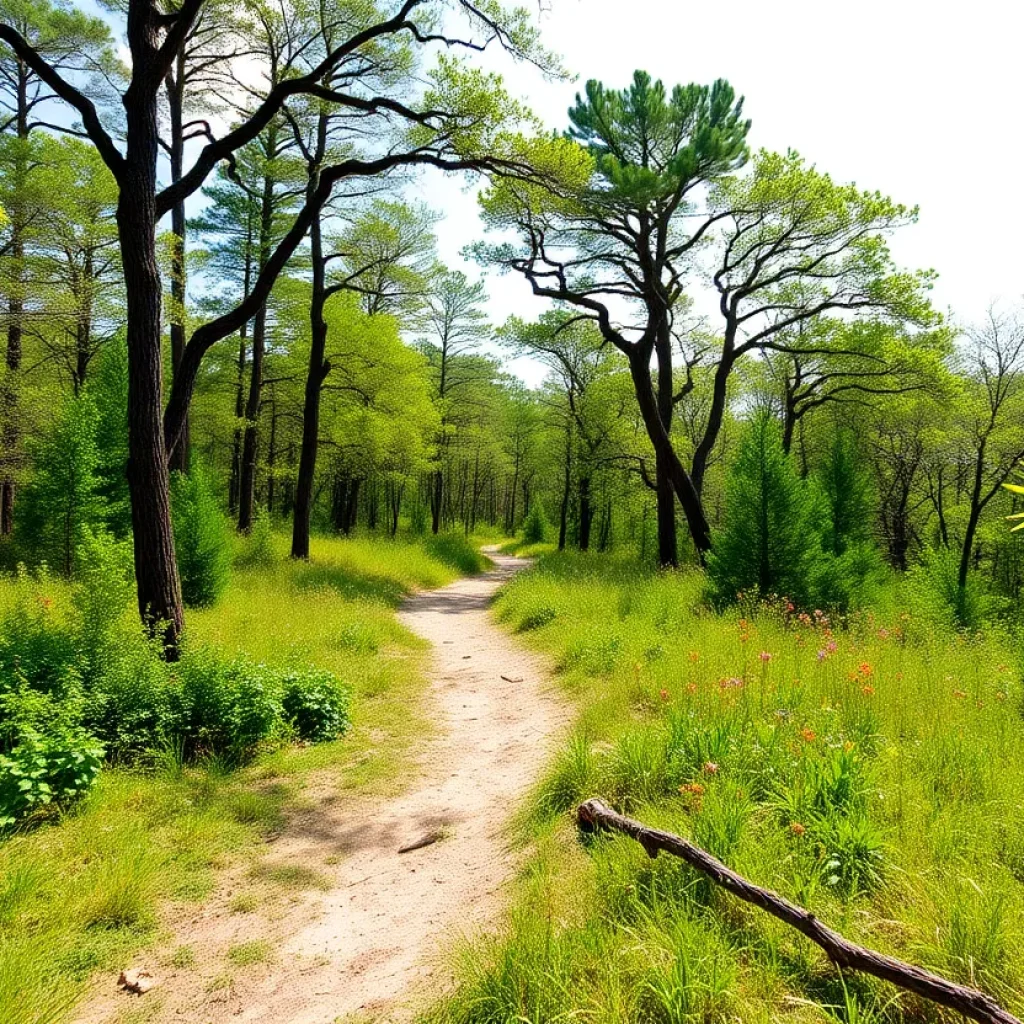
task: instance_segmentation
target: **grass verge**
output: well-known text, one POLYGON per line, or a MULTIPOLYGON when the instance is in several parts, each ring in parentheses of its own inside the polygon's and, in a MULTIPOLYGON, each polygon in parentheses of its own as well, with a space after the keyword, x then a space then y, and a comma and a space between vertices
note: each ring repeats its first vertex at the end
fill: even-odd
POLYGON ((532 846, 505 933, 492 942, 466 947, 456 968, 460 986, 426 1016, 438 1024, 580 1020, 591 1022, 778 1021, 900 1021, 941 1019, 941 1014, 881 983, 839 974, 813 945, 772 919, 733 900, 681 863, 663 856, 652 862, 635 843, 620 837, 580 844, 570 814, 580 800, 596 794, 652 824, 685 834, 745 875, 803 904, 852 939, 987 990, 1013 1012, 1024 1011, 1024 777, 1017 767, 1024 734, 1020 672, 1014 637, 997 628, 969 634, 951 632, 918 615, 898 589, 886 595, 886 608, 835 621, 822 614, 801 615, 784 602, 714 614, 702 602, 703 577, 695 573, 648 574, 614 558, 563 554, 550 556, 506 586, 496 613, 519 637, 556 658, 564 687, 580 708, 577 728, 550 768, 519 822, 522 840, 532 846))

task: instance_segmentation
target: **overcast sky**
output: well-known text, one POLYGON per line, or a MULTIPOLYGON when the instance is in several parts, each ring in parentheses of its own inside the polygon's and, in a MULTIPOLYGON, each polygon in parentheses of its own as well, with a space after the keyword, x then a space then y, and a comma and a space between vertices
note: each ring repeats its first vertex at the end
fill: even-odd
MULTIPOLYGON (((654 0, 546 0, 540 21, 546 46, 562 54, 577 83, 546 83, 533 69, 501 67, 512 86, 552 128, 564 129, 574 94, 589 77, 620 89, 640 67, 670 85, 727 78, 746 100, 753 148, 795 149, 838 181, 850 181, 921 209, 920 222, 894 237, 893 252, 906 266, 935 268, 940 276, 932 297, 939 308, 966 322, 980 317, 992 301, 1017 301, 1024 293, 1024 134, 1021 105, 1024 94, 1024 5, 1017 0, 981 0, 956 4, 941 0, 860 0, 856 4, 831 0, 733 0, 729 3, 654 0)), ((475 200, 454 180, 431 175, 418 189, 423 198, 447 216, 439 231, 442 256, 452 266, 461 266, 460 248, 481 235, 475 200)), ((529 317, 543 308, 521 280, 509 277, 489 281, 492 320, 499 323, 512 312, 529 317)))

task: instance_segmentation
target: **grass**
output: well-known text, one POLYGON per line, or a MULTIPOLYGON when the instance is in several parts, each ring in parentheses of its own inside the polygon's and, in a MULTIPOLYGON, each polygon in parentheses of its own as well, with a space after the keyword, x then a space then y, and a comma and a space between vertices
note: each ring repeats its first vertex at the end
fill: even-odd
POLYGON ((838 621, 775 607, 743 607, 718 615, 706 610, 699 573, 647 574, 614 557, 563 554, 548 557, 504 588, 496 613, 521 639, 555 657, 563 686, 578 708, 578 722, 518 821, 518 839, 531 849, 504 935, 466 947, 456 968, 461 984, 426 1017, 441 1024, 578 1020, 606 1023, 703 1021, 899 1021, 940 1019, 935 1011, 881 983, 838 974, 815 947, 773 919, 734 900, 671 857, 650 861, 638 845, 620 836, 581 844, 569 813, 581 799, 599 795, 650 823, 690 837, 745 875, 805 905, 850 938, 985 989, 1014 1013, 1024 1010, 1024 778, 1019 769, 1024 705, 1016 640, 1001 628, 957 635, 921 614, 894 584, 881 607, 838 621))
MULTIPOLYGON (((463 545, 432 542, 315 539, 311 563, 292 563, 284 557, 284 538, 274 537, 274 552, 235 572, 227 593, 216 607, 189 613, 187 629, 229 656, 237 651, 269 664, 312 664, 333 671, 353 689, 353 730, 341 742, 269 750, 248 767, 237 771, 217 762, 186 768, 171 753, 148 772, 106 768, 88 798, 61 818, 0 843, 0 1019, 6 1024, 53 1024, 66 1020, 90 976, 97 971, 117 972, 143 948, 159 942, 162 911, 209 897, 225 867, 250 859, 260 880, 279 890, 323 886, 323 877, 310 869, 261 865, 262 839, 280 828, 289 810, 302 807, 308 793, 322 787, 393 793, 403 787, 411 757, 427 731, 417 709, 424 684, 425 645, 398 624, 394 609, 409 590, 440 586, 483 563, 463 545)), ((0 579, 0 608, 11 598, 9 583, 0 579)), ((67 597, 56 580, 51 587, 57 604, 67 597)), ((246 912, 251 904, 235 900, 234 911, 246 912)))

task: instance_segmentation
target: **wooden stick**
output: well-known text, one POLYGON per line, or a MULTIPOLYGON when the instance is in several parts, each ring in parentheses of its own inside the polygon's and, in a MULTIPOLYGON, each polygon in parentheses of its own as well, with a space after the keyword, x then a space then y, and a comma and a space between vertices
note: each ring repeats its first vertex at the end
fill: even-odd
POLYGON ((677 856, 740 899, 756 906, 799 931, 822 949, 835 964, 885 980, 905 990, 957 1011, 980 1024, 1022 1024, 1019 1020, 982 992, 955 983, 907 963, 854 944, 824 925, 809 912, 767 889, 757 886, 731 870, 710 854, 677 835, 648 827, 637 821, 619 814, 596 798, 579 805, 577 815, 581 830, 592 831, 603 828, 621 832, 638 841, 652 859, 661 851, 677 856))

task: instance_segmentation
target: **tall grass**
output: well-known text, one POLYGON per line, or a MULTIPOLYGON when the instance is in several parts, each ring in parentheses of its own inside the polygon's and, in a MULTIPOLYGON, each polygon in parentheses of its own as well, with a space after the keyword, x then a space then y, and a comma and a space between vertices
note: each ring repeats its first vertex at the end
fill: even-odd
MULTIPOLYGON (((275 829, 314 777, 343 789, 393 791, 402 787, 411 755, 427 730, 416 708, 424 682, 425 645, 399 625, 393 610, 411 588, 439 586, 455 578, 454 554, 431 552, 423 543, 317 539, 311 563, 293 563, 285 558, 285 538, 262 531, 254 540, 238 541, 238 566, 218 605, 189 613, 186 628, 228 658, 239 652, 269 665, 311 664, 334 673, 353 690, 353 730, 343 741, 305 747, 283 746, 239 771, 213 760, 196 768, 185 765, 180 751, 169 749, 145 772, 106 767, 88 798, 60 819, 0 843, 0 1020, 7 1024, 56 1024, 67 1019, 80 992, 94 971, 119 971, 138 949, 157 940, 161 915, 166 909, 207 898, 227 864, 259 853, 261 837, 275 829), (251 557, 250 544, 259 544, 258 557, 251 557)), ((56 615, 64 614, 69 594, 58 580, 45 581, 56 615)), ((16 581, 0 578, 0 609, 12 600, 16 581)))
POLYGON ((850 938, 984 988, 1019 1014, 1024 1006, 1024 775, 1018 768, 1024 740, 1024 693, 1015 637, 1000 627, 956 633, 894 584, 878 608, 837 621, 775 605, 709 612, 703 602, 704 581, 698 573, 647 574, 611 557, 552 555, 505 587, 496 614, 525 641, 553 655, 579 712, 578 723, 529 804, 526 834, 532 848, 505 936, 492 945, 467 949, 457 990, 429 1015, 438 1022, 644 1021, 921 1020, 942 1017, 882 984, 838 975, 816 948, 774 920, 736 902, 679 862, 663 857, 653 862, 630 840, 601 838, 582 845, 568 813, 581 798, 600 795, 649 822, 690 837, 753 879, 803 903, 850 938))

